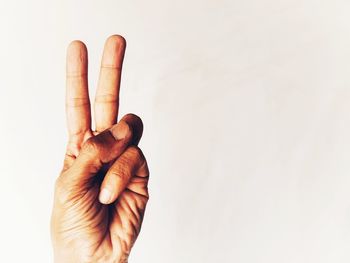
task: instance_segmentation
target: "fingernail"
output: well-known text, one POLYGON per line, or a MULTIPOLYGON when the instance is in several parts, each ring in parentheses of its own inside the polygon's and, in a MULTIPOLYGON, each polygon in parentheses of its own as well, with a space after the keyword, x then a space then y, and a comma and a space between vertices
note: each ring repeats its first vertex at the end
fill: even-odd
POLYGON ((130 129, 128 124, 124 121, 120 121, 119 123, 113 126, 110 130, 117 141, 118 140, 125 139, 130 132, 130 129))
POLYGON ((108 204, 111 198, 111 193, 108 189, 104 188, 103 188, 100 193, 99 198, 100 202, 104 204, 108 204))

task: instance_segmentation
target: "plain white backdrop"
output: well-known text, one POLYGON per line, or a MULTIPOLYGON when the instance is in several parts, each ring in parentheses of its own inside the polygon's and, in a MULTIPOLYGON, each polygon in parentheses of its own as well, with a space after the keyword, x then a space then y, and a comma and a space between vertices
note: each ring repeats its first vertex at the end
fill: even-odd
POLYGON ((0 0, 0 223, 0 262, 52 262, 49 226, 54 182, 61 168, 67 137, 65 125, 64 104, 66 46, 74 39, 81 39, 89 46, 90 95, 94 95, 104 40, 110 35, 118 33, 124 36, 128 43, 124 66, 121 95, 121 114, 132 112, 144 118, 145 130, 141 146, 148 160, 151 172, 150 189, 151 196, 141 233, 130 258, 130 263, 206 263, 217 262, 250 263, 264 262, 273 263, 344 263, 350 260, 350 2, 346 0, 319 1, 313 0, 226 0, 75 1, 10 1, 0 0))

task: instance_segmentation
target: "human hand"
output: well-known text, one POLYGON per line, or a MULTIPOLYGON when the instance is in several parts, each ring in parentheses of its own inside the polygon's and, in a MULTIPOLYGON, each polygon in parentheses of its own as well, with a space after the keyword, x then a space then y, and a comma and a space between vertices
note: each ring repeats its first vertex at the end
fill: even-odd
POLYGON ((92 132, 91 123, 90 102, 88 93, 87 78, 87 49, 81 41, 73 41, 68 48, 67 55, 67 77, 66 108, 69 137, 63 170, 56 181, 54 201, 51 222, 51 231, 55 262, 127 262, 128 256, 140 230, 144 212, 149 197, 147 187, 149 173, 146 161, 140 149, 136 146, 141 137, 143 128, 141 119, 133 114, 126 115, 117 124, 121 71, 126 44, 124 39, 119 36, 111 36, 106 42, 103 54, 99 81, 95 101, 95 121, 96 131, 92 132))

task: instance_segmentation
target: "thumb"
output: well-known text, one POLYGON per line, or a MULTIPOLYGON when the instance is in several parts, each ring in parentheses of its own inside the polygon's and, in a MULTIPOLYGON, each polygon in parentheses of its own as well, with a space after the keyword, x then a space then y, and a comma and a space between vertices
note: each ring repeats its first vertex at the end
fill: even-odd
POLYGON ((93 176, 101 169, 103 165, 107 164, 119 156, 126 148, 129 144, 132 138, 132 131, 129 125, 124 121, 120 121, 119 123, 104 131, 94 137, 92 137, 85 142, 78 156, 68 171, 72 179, 76 179, 89 178, 93 176))
POLYGON ((104 165, 109 163, 119 157, 129 145, 137 143, 142 135, 143 125, 141 119, 137 116, 133 114, 126 114, 117 124, 95 136, 88 139, 83 145, 79 154, 69 169, 65 171, 60 175, 63 177, 68 177, 65 181, 87 179, 95 175, 104 165))

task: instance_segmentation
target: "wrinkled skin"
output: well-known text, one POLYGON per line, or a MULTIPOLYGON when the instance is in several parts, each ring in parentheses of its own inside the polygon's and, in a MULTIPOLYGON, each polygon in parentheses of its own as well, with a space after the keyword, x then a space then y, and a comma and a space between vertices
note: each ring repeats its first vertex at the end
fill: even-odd
POLYGON ((142 134, 143 125, 141 119, 130 113, 117 122, 121 71, 125 47, 125 40, 120 36, 115 35, 107 39, 102 59, 100 77, 95 100, 95 123, 96 131, 92 132, 91 125, 90 100, 88 95, 87 78, 87 49, 81 41, 73 41, 68 48, 67 55, 67 88, 66 105, 69 140, 61 174, 56 181, 54 203, 51 222, 51 231, 55 262, 127 262, 131 250, 140 230, 147 202, 149 197, 147 187, 149 173, 146 160, 142 152, 137 146, 142 134))

